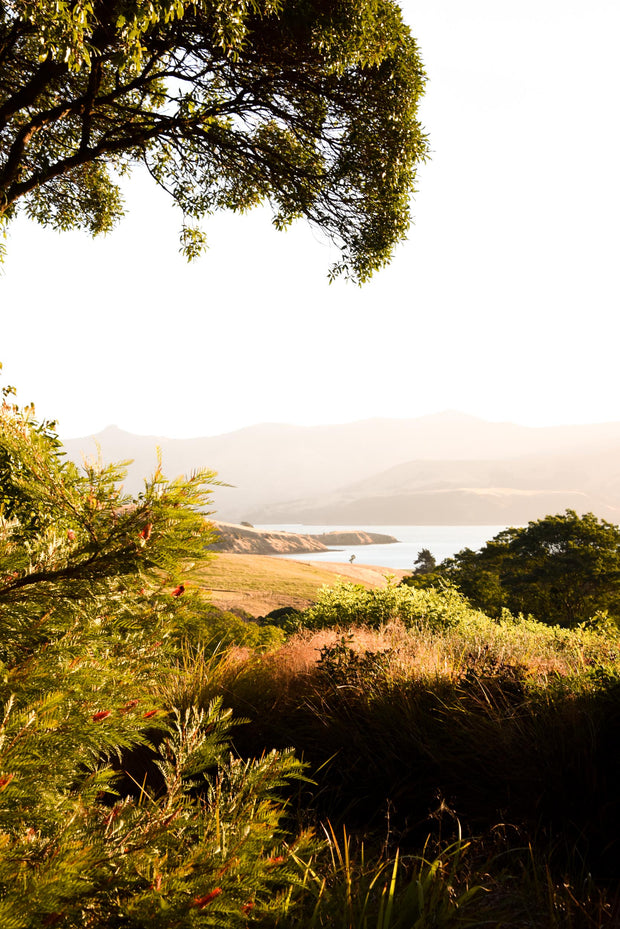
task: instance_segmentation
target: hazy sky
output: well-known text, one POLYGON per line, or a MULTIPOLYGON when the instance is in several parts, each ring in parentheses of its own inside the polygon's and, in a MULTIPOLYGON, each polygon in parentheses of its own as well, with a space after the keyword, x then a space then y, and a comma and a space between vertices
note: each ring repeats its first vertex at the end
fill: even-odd
POLYGON ((420 170, 413 210, 415 225, 390 266, 361 289, 347 283, 327 284, 327 269, 335 256, 317 234, 301 223, 285 234, 274 232, 266 209, 243 216, 217 216, 207 223, 210 251, 189 267, 178 255, 178 216, 152 184, 135 175, 127 194, 128 215, 112 236, 92 241, 82 233, 57 234, 20 220, 10 234, 4 275, 0 278, 1 346, 5 380, 18 386, 21 401, 35 400, 39 414, 57 418, 64 437, 94 433, 111 422, 134 432, 173 436, 209 435, 268 420, 304 424, 348 421, 376 416, 407 417, 453 408, 493 420, 509 420, 532 425, 620 419, 619 321, 620 187, 619 175, 620 5, 616 0, 469 0, 403 0, 401 7, 420 45, 429 80, 421 118, 431 138, 432 161, 420 170))

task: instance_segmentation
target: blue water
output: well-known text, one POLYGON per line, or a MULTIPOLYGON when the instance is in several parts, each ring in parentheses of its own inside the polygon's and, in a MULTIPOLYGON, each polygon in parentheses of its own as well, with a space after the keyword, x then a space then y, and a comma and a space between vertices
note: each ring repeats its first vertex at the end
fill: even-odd
POLYGON ((354 564, 369 564, 401 569, 412 569, 419 551, 423 548, 429 549, 438 563, 466 547, 477 550, 506 527, 502 526, 396 526, 346 525, 312 526, 297 524, 257 525, 256 529, 281 530, 306 534, 319 534, 332 531, 357 530, 387 534, 398 538, 398 543, 343 547, 325 552, 284 555, 278 557, 309 561, 347 562, 354 555, 354 564))

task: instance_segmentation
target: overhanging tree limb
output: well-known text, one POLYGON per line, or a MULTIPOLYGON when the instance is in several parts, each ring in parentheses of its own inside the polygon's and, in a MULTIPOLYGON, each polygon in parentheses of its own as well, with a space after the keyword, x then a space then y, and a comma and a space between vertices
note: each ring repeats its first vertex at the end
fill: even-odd
POLYGON ((219 209, 243 210, 265 200, 273 206, 275 224, 282 228, 300 215, 321 228, 343 251, 335 270, 361 282, 390 259, 395 244, 406 234, 417 165, 427 157, 427 141, 416 114, 425 79, 418 52, 394 0, 286 0, 282 2, 155 0, 147 6, 137 1, 56 4, 45 0, 15 0, 0 7, 0 221, 8 222, 23 208, 39 222, 60 228, 83 227, 94 233, 110 229, 122 214, 122 201, 112 172, 146 162, 152 175, 175 199, 185 215, 200 219, 219 209))

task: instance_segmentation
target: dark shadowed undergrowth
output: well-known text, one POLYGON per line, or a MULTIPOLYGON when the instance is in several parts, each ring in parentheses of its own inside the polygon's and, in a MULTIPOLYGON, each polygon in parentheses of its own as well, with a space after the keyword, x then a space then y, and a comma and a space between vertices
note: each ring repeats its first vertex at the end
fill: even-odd
POLYGON ((364 591, 349 585, 323 593, 323 600, 304 615, 301 626, 280 648, 259 654, 249 649, 188 653, 182 686, 173 683, 165 697, 170 704, 207 704, 217 693, 246 723, 234 729, 233 748, 243 757, 256 757, 266 750, 292 748, 307 765, 308 782, 297 783, 290 797, 290 821, 325 835, 324 857, 305 873, 306 905, 288 915, 286 926, 591 926, 614 925, 618 918, 616 883, 619 867, 620 699, 619 640, 603 620, 569 632, 506 614, 498 623, 471 609, 455 591, 364 591))

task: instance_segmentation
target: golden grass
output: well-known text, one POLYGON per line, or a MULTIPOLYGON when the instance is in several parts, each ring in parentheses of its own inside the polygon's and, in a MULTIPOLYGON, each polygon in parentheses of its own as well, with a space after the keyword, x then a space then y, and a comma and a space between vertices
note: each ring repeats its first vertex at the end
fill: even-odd
MULTIPOLYGON (((248 649, 233 649, 229 666, 222 674, 223 680, 229 682, 239 677, 246 677, 260 688, 282 696, 309 686, 323 649, 334 646, 341 642, 357 654, 390 652, 387 676, 394 683, 417 680, 436 681, 443 679, 458 682, 472 668, 482 674, 495 673, 493 663, 487 666, 485 654, 464 641, 462 635, 449 632, 445 635, 409 630, 398 620, 377 629, 360 626, 343 629, 302 630, 291 636, 282 646, 262 654, 248 649)), ((529 681, 543 687, 552 679, 572 677, 580 670, 572 655, 539 655, 500 647, 491 651, 490 658, 498 660, 505 670, 513 667, 529 681)))
MULTIPOLYGON (((222 679, 230 683, 235 679, 247 675, 263 693, 268 689, 280 698, 294 690, 304 689, 314 674, 323 649, 337 645, 344 637, 341 629, 325 629, 316 631, 302 630, 292 636, 279 648, 263 653, 241 648, 232 650, 227 667, 221 669, 222 679)), ((393 623, 376 631, 365 627, 351 627, 345 638, 346 645, 359 654, 390 651, 389 675, 394 681, 420 678, 459 677, 461 672, 458 659, 448 654, 439 642, 413 636, 399 623, 393 623)))
MULTIPOLYGON (((361 584, 366 587, 385 587, 391 569, 372 566, 302 561, 276 558, 268 555, 253 555, 221 553, 197 573, 198 582, 211 593, 210 600, 221 609, 241 608, 253 616, 262 616, 276 608, 290 606, 296 609, 305 609, 316 601, 318 592, 323 585, 334 585, 338 579, 361 584)), ((405 572, 391 571, 399 576, 405 572)))

